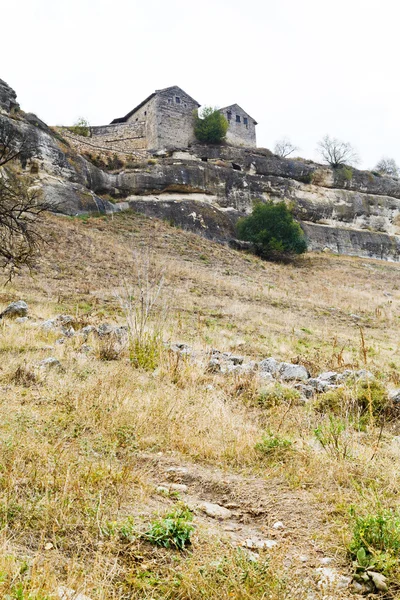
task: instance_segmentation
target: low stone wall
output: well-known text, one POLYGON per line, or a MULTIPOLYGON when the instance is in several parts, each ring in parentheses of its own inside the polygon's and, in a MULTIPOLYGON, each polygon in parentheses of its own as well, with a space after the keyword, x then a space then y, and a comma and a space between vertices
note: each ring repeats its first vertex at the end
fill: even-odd
MULTIPOLYGON (((125 131, 120 131, 114 132, 111 130, 104 134, 93 135, 92 137, 86 137, 75 134, 64 128, 55 128, 62 137, 66 139, 78 154, 85 154, 89 153, 98 155, 102 158, 106 158, 113 154, 117 154, 123 161, 130 157, 137 159, 145 159, 150 156, 146 148, 140 146, 139 141, 142 142, 143 138, 138 141, 138 147, 135 147, 135 140, 128 137, 132 132, 131 128, 122 126, 125 131)), ((97 129, 105 129, 103 126, 97 129)))

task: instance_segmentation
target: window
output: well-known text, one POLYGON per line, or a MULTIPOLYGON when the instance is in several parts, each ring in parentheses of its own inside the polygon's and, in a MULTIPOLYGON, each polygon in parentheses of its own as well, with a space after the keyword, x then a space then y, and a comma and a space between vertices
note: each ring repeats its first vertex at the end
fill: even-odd
POLYGON ((147 111, 144 111, 144 115, 147 116, 147 111))
POLYGON ((168 98, 168 103, 171 104, 172 102, 172 98, 168 98))
POLYGON ((230 111, 227 112, 227 117, 228 121, 231 121, 232 116, 232 112, 230 111))
POLYGON ((239 123, 241 122, 241 119, 240 115, 236 115, 236 122, 239 123))
POLYGON ((176 103, 179 104, 181 103, 181 101, 180 97, 176 96, 175 99, 176 103))
POLYGON ((186 109, 187 107, 187 103, 184 103, 183 105, 186 109))
POLYGON ((248 127, 248 119, 249 118, 245 117, 243 118, 243 122, 246 127, 248 127))

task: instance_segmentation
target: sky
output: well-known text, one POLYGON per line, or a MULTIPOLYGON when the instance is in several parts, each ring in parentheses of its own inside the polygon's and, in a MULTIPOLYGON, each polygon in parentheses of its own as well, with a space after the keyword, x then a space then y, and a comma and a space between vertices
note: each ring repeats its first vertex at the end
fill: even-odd
POLYGON ((257 121, 257 145, 272 149, 278 139, 287 136, 299 148, 298 155, 318 160, 317 143, 326 134, 352 144, 360 156, 360 168, 372 168, 382 156, 392 157, 400 165, 400 80, 398 72, 400 2, 393 0, 235 0, 54 0, 0 0, 0 19, 2 23, 2 56, 0 60, 0 77, 16 90, 21 108, 27 112, 34 112, 49 125, 69 125, 83 115, 92 125, 107 124, 113 119, 124 115, 156 89, 178 85, 202 104, 222 107, 236 102, 257 121))

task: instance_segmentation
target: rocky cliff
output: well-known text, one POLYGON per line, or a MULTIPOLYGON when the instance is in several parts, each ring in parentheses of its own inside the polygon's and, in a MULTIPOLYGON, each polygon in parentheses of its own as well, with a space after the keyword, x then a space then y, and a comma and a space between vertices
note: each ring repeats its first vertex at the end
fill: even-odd
POLYGON ((234 224, 239 216, 250 212, 255 200, 285 200, 293 205, 296 216, 302 223, 312 249, 319 250, 327 248, 335 252, 398 261, 400 253, 400 182, 392 178, 348 168, 333 169, 305 160, 280 159, 267 150, 195 145, 182 149, 173 148, 148 154, 147 160, 136 162, 123 157, 123 161, 106 161, 104 149, 94 154, 89 141, 85 152, 85 142, 50 128, 34 115, 22 112, 17 104, 15 92, 0 79, 0 127, 6 123, 21 137, 30 137, 39 151, 24 167, 34 173, 43 189, 44 194, 54 207, 54 211, 71 215, 94 212, 113 212, 131 209, 168 220, 174 224, 197 231, 209 237, 226 240, 234 236, 234 224))

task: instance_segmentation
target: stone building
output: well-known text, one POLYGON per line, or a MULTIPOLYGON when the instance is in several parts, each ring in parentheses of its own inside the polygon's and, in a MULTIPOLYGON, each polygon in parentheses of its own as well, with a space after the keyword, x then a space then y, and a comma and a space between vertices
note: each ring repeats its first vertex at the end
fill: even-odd
MULTIPOLYGON (((92 140, 87 143, 95 148, 109 150, 115 152, 133 153, 142 151, 163 149, 173 147, 186 148, 195 142, 194 129, 194 114, 201 105, 178 86, 172 86, 154 92, 124 116, 113 120, 109 125, 92 127, 91 132, 92 140)), ((255 126, 257 122, 236 104, 220 110, 228 118, 229 126, 227 137, 227 143, 238 146, 256 147, 255 126)))
POLYGON ((226 137, 228 144, 235 146, 252 147, 256 147, 256 132, 255 127, 257 123, 254 119, 237 104, 234 104, 223 108, 219 111, 225 116, 228 121, 229 125, 226 137))

